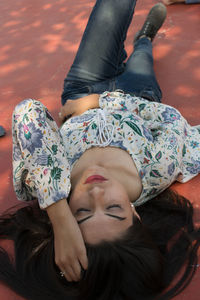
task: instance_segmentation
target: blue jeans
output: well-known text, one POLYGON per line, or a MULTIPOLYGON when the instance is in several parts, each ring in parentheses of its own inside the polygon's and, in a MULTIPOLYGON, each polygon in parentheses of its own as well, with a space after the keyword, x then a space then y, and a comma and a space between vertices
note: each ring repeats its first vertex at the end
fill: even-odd
POLYGON ((161 102, 162 94, 159 85, 156 79, 153 67, 152 45, 150 40, 145 37, 138 40, 134 45, 134 50, 125 64, 127 56, 124 46, 124 42, 126 38, 128 28, 131 23, 136 3, 136 0, 97 0, 91 14, 80 44, 76 57, 64 81, 64 86, 62 96, 62 104, 64 105, 68 99, 77 99, 93 93, 101 94, 105 91, 114 91, 118 89, 122 90, 127 93, 145 98, 151 101, 161 102))

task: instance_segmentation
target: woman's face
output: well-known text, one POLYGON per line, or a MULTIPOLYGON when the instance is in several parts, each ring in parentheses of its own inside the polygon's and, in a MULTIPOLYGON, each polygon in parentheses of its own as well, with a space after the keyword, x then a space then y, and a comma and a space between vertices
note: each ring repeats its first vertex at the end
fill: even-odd
POLYGON ((95 166, 84 171, 81 177, 73 189, 70 200, 69 205, 74 216, 79 224, 84 239, 86 243, 94 244, 104 240, 111 240, 117 238, 126 231, 126 229, 132 225, 133 214, 138 216, 135 210, 131 205, 128 195, 123 185, 116 179, 104 168, 95 166))

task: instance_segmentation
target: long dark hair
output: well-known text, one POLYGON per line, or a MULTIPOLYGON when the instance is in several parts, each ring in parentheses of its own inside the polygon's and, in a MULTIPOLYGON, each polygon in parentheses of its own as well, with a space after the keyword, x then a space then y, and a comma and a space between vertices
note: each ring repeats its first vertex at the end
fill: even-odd
POLYGON ((189 283, 195 273, 197 261, 197 253, 200 243, 200 229, 195 228, 193 222, 193 207, 189 201, 169 190, 167 190, 154 199, 141 206, 137 210, 141 218, 141 223, 137 218, 133 218, 133 224, 127 231, 122 238, 110 242, 106 241, 96 245, 86 245, 89 264, 88 270, 83 272, 81 280, 77 283, 68 282, 60 276, 59 271, 54 262, 53 230, 46 212, 39 209, 37 203, 19 209, 15 212, 9 212, 0 218, 0 238, 14 240, 14 259, 2 248, 0 248, 0 280, 26 299, 35 300, 80 300, 141 300, 170 299, 183 290, 189 283), (182 275, 173 286, 170 285, 180 270, 182 275))

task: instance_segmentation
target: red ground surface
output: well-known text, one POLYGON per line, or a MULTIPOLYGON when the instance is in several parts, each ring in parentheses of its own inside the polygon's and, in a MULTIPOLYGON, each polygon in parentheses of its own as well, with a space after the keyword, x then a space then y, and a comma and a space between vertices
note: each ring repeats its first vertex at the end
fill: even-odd
MULTIPOLYGON (((12 185, 11 141, 11 117, 14 106, 21 100, 25 98, 34 98, 42 101, 52 113, 56 120, 60 105, 60 96, 65 75, 74 57, 90 12, 95 2, 94 0, 57 0, 51 1, 27 0, 8 0, 0 2, 1 17, 0 22, 0 105, 0 125, 4 126, 7 132, 6 136, 0 139, 0 180, 1 184, 0 195, 0 212, 17 203, 12 185)), ((154 42, 155 68, 160 85, 163 91, 163 102, 177 107, 192 125, 199 124, 200 116, 199 102, 200 94, 200 38, 199 34, 200 24, 200 5, 187 5, 181 4, 168 7, 168 17, 154 42)), ((144 1, 138 1, 134 19, 129 31, 126 45, 129 55, 132 49, 132 42, 133 36, 142 24, 149 9, 157 1, 148 0, 144 1)), ((186 184, 175 184, 174 187, 178 192, 187 197, 195 204, 197 221, 200 221, 200 216, 198 212, 198 207, 200 203, 200 175, 186 184)), ((200 300, 200 267, 197 272, 191 284, 183 293, 173 299, 180 300, 200 300)), ((17 300, 22 299, 4 286, 0 286, 0 300, 17 300)))

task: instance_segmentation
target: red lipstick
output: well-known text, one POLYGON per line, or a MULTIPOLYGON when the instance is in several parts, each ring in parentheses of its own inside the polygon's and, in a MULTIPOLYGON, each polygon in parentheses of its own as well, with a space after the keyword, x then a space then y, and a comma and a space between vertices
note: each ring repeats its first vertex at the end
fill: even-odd
POLYGON ((107 181, 107 179, 102 176, 98 175, 93 175, 89 177, 88 177, 85 182, 85 184, 93 183, 96 182, 100 182, 107 181))

